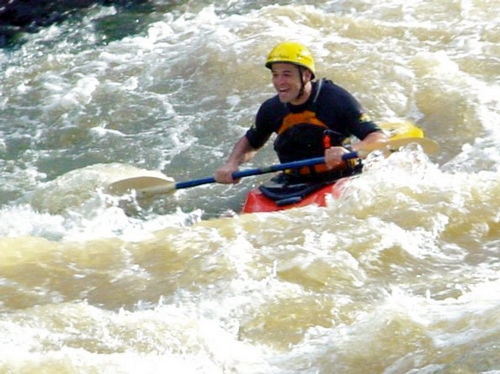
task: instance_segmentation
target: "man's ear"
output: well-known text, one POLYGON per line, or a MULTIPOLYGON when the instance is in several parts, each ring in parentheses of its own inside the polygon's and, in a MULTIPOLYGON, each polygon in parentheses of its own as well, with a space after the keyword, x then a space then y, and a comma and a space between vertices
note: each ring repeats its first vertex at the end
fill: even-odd
POLYGON ((303 78, 304 82, 311 81, 312 79, 312 72, 308 69, 304 69, 302 70, 303 78))

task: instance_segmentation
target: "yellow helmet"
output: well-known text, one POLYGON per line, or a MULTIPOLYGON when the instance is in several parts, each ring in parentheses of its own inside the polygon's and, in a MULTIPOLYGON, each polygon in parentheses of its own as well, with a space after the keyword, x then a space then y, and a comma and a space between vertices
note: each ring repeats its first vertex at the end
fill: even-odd
POLYGON ((296 42, 285 42, 277 45, 272 49, 267 58, 265 66, 270 69, 273 63, 290 63, 307 68, 311 71, 314 79, 315 73, 315 65, 314 60, 310 51, 308 48, 301 44, 296 42))

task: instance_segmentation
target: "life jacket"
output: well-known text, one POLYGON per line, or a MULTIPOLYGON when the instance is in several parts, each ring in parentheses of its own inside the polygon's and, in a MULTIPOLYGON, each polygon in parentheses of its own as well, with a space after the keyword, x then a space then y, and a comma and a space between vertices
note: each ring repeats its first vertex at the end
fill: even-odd
MULTIPOLYGON (((325 137, 328 133, 328 144, 335 145, 339 145, 344 144, 347 139, 345 135, 332 130, 321 120, 316 116, 317 108, 317 100, 320 94, 324 79, 320 79, 318 83, 317 89, 311 104, 304 111, 297 113, 292 112, 285 115, 282 121, 281 125, 277 131, 278 135, 274 143, 274 148, 279 158, 282 163, 324 156, 325 149, 331 145, 325 145, 325 137)), ((347 175, 351 175, 361 170, 361 164, 359 159, 353 159, 346 162, 345 165, 333 170, 329 170, 324 163, 313 166, 307 166, 297 170, 288 170, 284 172, 298 176, 311 178, 317 180, 333 180, 347 175)))
POLYGON ((281 126, 277 131, 278 135, 274 142, 274 148, 281 162, 288 162, 316 157, 320 157, 324 155, 323 137, 324 131, 329 128, 324 122, 317 118, 316 113, 316 103, 320 93, 323 82, 323 79, 319 80, 316 92, 312 102, 308 109, 302 112, 296 113, 289 113, 283 118, 281 126))

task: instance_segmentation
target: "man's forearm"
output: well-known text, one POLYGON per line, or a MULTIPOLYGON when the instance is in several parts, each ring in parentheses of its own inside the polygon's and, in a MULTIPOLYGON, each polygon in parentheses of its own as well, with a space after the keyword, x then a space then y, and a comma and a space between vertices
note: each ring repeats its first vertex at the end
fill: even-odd
POLYGON ((241 138, 240 138, 233 148, 233 149, 226 163, 232 164, 237 166, 252 159, 257 151, 257 150, 252 147, 249 142, 245 135, 241 138))

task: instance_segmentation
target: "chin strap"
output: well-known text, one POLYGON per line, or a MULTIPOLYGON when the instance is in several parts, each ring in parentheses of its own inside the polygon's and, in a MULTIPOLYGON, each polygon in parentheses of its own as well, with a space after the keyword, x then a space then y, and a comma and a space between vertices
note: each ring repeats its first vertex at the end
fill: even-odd
POLYGON ((305 88, 303 77, 303 67, 299 66, 298 65, 300 81, 301 85, 299 92, 296 98, 296 100, 300 99, 303 96, 305 88))

